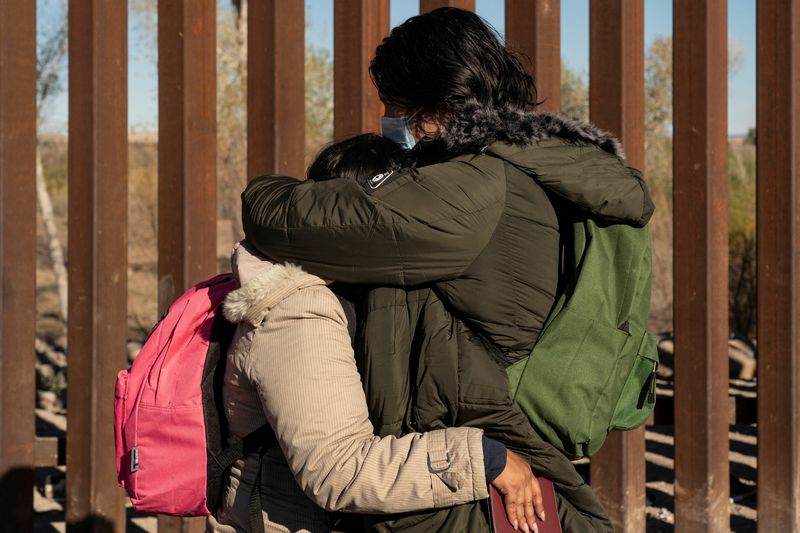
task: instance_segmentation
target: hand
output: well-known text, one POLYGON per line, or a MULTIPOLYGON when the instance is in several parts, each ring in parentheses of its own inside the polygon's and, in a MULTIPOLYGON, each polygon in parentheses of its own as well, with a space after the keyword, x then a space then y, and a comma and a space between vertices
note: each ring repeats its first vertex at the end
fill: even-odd
POLYGON ((533 531, 538 533, 538 527, 536 523, 536 516, 542 521, 546 520, 540 486, 532 472, 529 464, 514 452, 507 450, 507 457, 506 466, 502 473, 491 483, 503 495, 506 511, 510 522, 516 529, 520 527, 526 532, 533 531))

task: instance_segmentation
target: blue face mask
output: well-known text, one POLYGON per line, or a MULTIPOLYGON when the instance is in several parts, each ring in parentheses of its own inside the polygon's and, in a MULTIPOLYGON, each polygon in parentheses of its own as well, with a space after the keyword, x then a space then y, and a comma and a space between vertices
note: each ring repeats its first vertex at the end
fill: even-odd
POLYGON ((408 125, 408 119, 405 117, 393 117, 381 116, 381 125, 382 135, 388 139, 402 146, 406 149, 412 149, 416 143, 408 125))

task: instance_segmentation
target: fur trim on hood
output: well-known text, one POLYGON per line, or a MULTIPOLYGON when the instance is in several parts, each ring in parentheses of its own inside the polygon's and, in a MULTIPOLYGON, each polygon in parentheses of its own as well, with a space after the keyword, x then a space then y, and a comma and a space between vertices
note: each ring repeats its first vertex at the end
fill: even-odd
POLYGON ((247 322, 255 326, 261 323, 272 308, 296 291, 316 285, 325 285, 323 279, 305 272, 301 267, 289 263, 275 264, 256 254, 250 247, 241 242, 234 249, 232 263, 242 287, 227 294, 223 304, 223 314, 227 320, 234 323, 247 322))
POLYGON ((513 144, 530 144, 549 137, 557 137, 573 143, 593 144, 611 154, 624 158, 620 142, 610 133, 600 129, 588 122, 568 118, 559 114, 540 112, 523 112, 508 108, 494 108, 483 106, 477 103, 467 103, 447 125, 442 135, 429 143, 449 154, 477 153, 484 150, 497 141, 513 144))

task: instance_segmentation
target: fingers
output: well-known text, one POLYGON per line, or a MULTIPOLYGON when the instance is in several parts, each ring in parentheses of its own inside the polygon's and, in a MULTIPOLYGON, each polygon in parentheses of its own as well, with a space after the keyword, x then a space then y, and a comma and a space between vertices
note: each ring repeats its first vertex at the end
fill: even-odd
POLYGON ((527 533, 531 531, 538 532, 537 517, 542 521, 546 520, 541 489, 527 462, 509 450, 507 454, 507 461, 506 468, 492 483, 503 495, 505 508, 509 521, 515 529, 520 529, 527 533))
POLYGON ((526 533, 529 533, 530 530, 525 512, 525 500, 524 487, 520 492, 517 501, 517 516, 518 516, 521 529, 526 533))
POLYGON ((504 499, 505 506, 509 521, 513 525, 515 529, 520 529, 526 533, 532 531, 538 533, 538 527, 536 523, 536 516, 534 511, 531 486, 529 483, 525 483, 515 494, 507 494, 504 499))
POLYGON ((536 515, 541 521, 545 521, 546 518, 544 505, 541 488, 538 481, 534 475, 531 486, 532 487, 533 505, 536 515))
POLYGON ((516 496, 517 495, 507 494, 504 497, 504 502, 506 511, 509 521, 513 526, 515 530, 519 527, 520 516, 525 516, 518 514, 518 508, 516 496))
POLYGON ((538 533, 538 529, 535 511, 534 512, 533 497, 533 483, 526 483, 525 488, 524 507, 525 519, 531 530, 538 533))

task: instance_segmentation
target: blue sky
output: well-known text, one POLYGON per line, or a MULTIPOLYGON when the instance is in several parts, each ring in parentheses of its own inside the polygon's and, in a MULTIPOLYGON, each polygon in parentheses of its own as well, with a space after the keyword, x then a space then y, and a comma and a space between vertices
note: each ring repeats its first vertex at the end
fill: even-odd
MULTIPOLYGON (((755 0, 730 0, 729 5, 729 37, 743 52, 742 64, 729 80, 729 133, 742 134, 755 125, 755 0)), ((147 45, 137 27, 136 20, 130 20, 129 44, 129 122, 131 129, 139 131, 155 131, 157 123, 157 73, 151 54, 143 48, 147 45)), ((562 0, 561 17, 561 35, 562 57, 569 68, 589 77, 588 61, 589 41, 588 0, 562 0)), ((333 42, 332 17, 334 0, 306 0, 306 10, 309 21, 306 41, 315 46, 332 48, 333 42)), ((672 34, 672 3, 668 0, 645 0, 645 47, 657 37, 672 34)), ((65 14, 65 0, 39 0, 39 35, 46 35, 65 14)), ((504 2, 496 0, 476 0, 476 10, 502 34, 504 30, 504 2)), ((64 91, 49 107, 43 131, 65 130, 67 111, 67 99, 64 91)), ((391 0, 391 25, 396 25, 418 12, 418 0, 391 0)))

